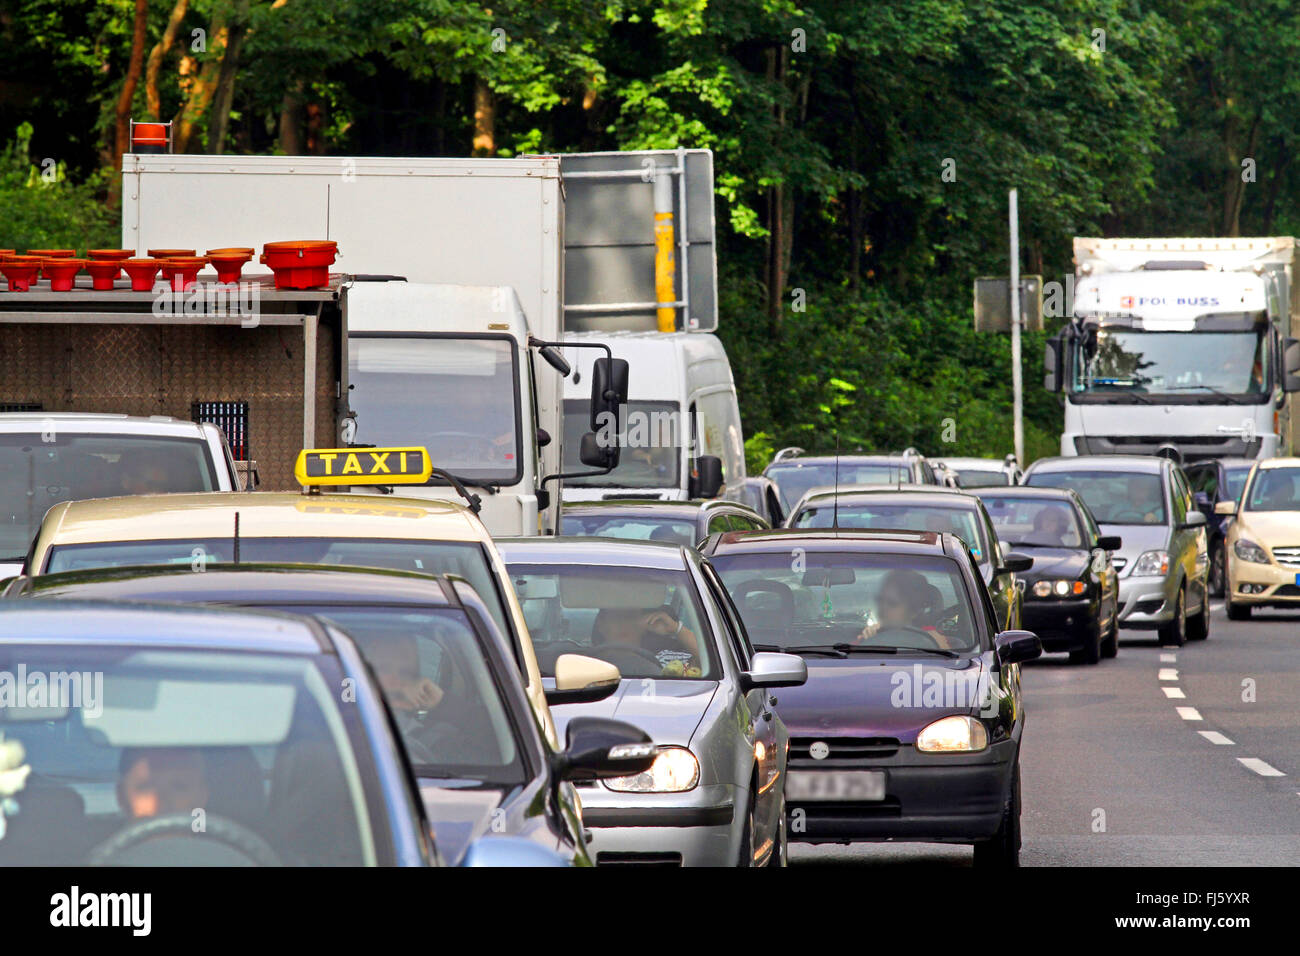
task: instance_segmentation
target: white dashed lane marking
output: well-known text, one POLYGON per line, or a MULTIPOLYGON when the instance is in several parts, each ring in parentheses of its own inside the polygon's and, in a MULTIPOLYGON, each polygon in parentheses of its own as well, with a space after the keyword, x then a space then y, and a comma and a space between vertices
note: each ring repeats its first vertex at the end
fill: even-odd
POLYGON ((1183 719, 1189 721, 1202 721, 1202 717, 1196 708, 1188 706, 1175 707, 1179 716, 1183 719))
POLYGON ((1185 699, 1186 695, 1179 687, 1165 686, 1161 688, 1168 699, 1185 699))
POLYGON ((1233 745, 1234 742, 1221 733, 1216 731, 1207 731, 1203 730, 1197 732, 1205 739, 1215 745, 1233 745))
POLYGON ((1161 653, 1159 657, 1161 663, 1172 663, 1176 662, 1177 657, 1175 653, 1161 653))
POLYGON ((1237 758, 1241 764, 1259 775, 1267 777, 1281 777, 1286 775, 1283 772, 1278 770, 1259 758, 1252 758, 1237 758))
POLYGON ((1178 672, 1176 668, 1161 668, 1158 672, 1158 680, 1163 681, 1178 681, 1178 672))

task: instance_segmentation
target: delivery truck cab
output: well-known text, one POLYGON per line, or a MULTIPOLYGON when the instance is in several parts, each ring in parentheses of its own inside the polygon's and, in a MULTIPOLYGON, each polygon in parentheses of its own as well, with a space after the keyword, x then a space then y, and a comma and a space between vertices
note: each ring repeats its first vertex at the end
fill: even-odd
MULTIPOLYGON (((717 497, 729 483, 745 477, 744 441, 735 385, 726 352, 716 335, 696 332, 604 332, 566 333, 565 343, 601 342, 609 346, 615 358, 625 359, 634 371, 629 380, 629 397, 618 424, 621 452, 618 466, 607 474, 566 478, 563 495, 565 502, 622 498, 680 500, 717 497)), ((577 456, 582 433, 589 431, 591 363, 602 353, 589 348, 567 348, 563 352, 575 371, 564 380, 565 473, 583 470, 577 456)))

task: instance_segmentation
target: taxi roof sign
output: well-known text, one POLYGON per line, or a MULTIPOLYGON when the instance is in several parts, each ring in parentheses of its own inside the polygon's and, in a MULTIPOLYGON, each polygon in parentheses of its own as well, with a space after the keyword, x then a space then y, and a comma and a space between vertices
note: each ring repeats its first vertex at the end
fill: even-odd
POLYGON ((429 481, 433 468, 427 449, 420 447, 305 449, 300 452, 295 464, 294 473, 297 480, 302 486, 423 484, 429 481))

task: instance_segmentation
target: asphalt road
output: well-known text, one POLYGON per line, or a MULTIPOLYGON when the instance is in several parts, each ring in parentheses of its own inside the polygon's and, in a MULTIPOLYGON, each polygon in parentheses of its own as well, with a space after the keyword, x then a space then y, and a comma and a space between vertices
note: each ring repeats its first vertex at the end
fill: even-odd
MULTIPOLYGON (((1022 866, 1115 866, 1294 865, 1300 858, 1300 612, 1256 612, 1249 622, 1230 622, 1216 603, 1209 640, 1176 649, 1158 647, 1153 632, 1122 631, 1119 657, 1092 667, 1067 665, 1065 655, 1048 655, 1021 668, 1028 717, 1022 754, 1023 816, 1022 866)), ((845 863, 896 866, 970 866, 972 851, 968 847, 914 844, 862 844, 851 846, 791 846, 794 864, 845 863)))

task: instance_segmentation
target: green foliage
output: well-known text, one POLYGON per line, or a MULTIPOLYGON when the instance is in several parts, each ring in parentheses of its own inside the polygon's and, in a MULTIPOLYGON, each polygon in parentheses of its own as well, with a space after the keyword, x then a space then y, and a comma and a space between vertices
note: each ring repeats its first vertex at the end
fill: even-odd
POLYGON ((73 248, 82 253, 89 248, 117 247, 120 232, 117 217, 104 207, 99 180, 75 185, 68 180, 66 166, 51 159, 38 166, 29 155, 33 130, 30 124, 23 124, 16 130, 13 138, 0 153, 0 208, 5 212, 0 224, 0 247, 23 251, 34 248, 73 248))

